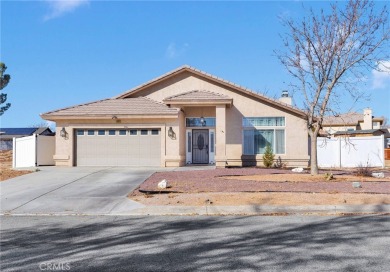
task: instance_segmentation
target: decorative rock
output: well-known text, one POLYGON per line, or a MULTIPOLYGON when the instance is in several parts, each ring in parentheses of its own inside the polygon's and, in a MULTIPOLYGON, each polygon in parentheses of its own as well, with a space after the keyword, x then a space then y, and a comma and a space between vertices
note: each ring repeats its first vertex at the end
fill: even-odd
POLYGON ((372 177, 379 178, 384 178, 385 177, 383 172, 378 172, 376 173, 372 173, 372 177))
POLYGON ((162 189, 166 189, 168 187, 168 183, 166 179, 164 179, 158 183, 158 188, 162 189))
POLYGON ((352 187, 355 188, 362 188, 361 183, 359 182, 352 182, 352 187))
POLYGON ((295 172, 296 172, 300 173, 304 171, 304 169, 302 168, 295 168, 290 171, 295 172))

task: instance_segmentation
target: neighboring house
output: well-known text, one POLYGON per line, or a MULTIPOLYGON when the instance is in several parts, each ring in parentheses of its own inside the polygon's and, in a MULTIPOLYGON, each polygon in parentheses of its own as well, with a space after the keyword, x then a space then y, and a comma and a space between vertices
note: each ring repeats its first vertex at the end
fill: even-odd
POLYGON ((365 108, 362 114, 354 112, 339 115, 335 116, 324 116, 322 127, 323 126, 321 134, 324 136, 329 135, 336 135, 334 136, 342 135, 346 134, 342 132, 349 132, 349 135, 362 134, 369 136, 370 135, 378 134, 377 130, 381 129, 382 124, 383 126, 384 118, 382 117, 373 117, 371 108, 365 108), (356 133, 358 131, 363 131, 360 133, 356 133), (356 132, 350 133, 354 131, 356 132))
MULTIPOLYGON (((183 66, 115 97, 61 109, 42 114, 42 118, 57 122, 56 147, 54 158, 56 165, 77 166, 149 166, 176 167, 191 164, 214 164, 218 167, 257 165, 262 165, 262 156, 267 144, 271 145, 276 156, 281 158, 288 166, 307 166, 309 161, 308 148, 308 135, 304 112, 286 103, 265 97, 247 89, 189 66, 183 66)), ((291 101, 285 97, 284 102, 291 101)))
POLYGON ((41 127, 37 128, 0 128, 0 150, 12 150, 13 146, 13 138, 18 138, 23 137, 30 136, 34 134, 43 135, 54 135, 54 133, 47 127, 41 127))

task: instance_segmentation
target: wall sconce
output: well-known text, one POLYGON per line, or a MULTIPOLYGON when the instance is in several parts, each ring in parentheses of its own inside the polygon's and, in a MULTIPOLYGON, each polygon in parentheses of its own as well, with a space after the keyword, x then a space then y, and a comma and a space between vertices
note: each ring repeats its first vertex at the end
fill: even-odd
POLYGON ((170 128, 169 126, 168 135, 171 139, 176 139, 176 135, 171 126, 170 128))
POLYGON ((67 138, 67 134, 68 134, 65 129, 64 127, 63 127, 60 132, 60 136, 63 138, 67 138))

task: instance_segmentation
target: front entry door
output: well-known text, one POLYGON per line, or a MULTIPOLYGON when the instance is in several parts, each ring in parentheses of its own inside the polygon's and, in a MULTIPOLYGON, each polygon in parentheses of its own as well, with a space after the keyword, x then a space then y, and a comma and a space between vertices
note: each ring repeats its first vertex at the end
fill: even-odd
POLYGON ((192 137, 193 141, 192 146, 192 152, 193 156, 192 161, 193 164, 208 164, 209 162, 209 130, 205 129, 198 130, 194 129, 192 131, 192 137))

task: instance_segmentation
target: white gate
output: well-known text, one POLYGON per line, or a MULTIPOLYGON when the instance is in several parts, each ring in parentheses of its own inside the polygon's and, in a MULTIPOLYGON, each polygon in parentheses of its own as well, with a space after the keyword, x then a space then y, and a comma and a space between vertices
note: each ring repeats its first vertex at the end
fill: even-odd
POLYGON ((356 167, 360 165, 374 167, 385 167, 384 152, 384 137, 383 136, 359 137, 348 137, 350 138, 343 137, 331 138, 331 139, 320 137, 317 140, 317 151, 318 167, 356 167))
POLYGON ((13 139, 13 168, 24 167, 32 167, 46 165, 54 165, 54 161, 53 157, 55 150, 55 136, 50 136, 38 135, 34 134, 31 136, 13 139))

